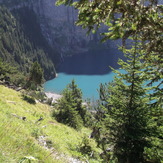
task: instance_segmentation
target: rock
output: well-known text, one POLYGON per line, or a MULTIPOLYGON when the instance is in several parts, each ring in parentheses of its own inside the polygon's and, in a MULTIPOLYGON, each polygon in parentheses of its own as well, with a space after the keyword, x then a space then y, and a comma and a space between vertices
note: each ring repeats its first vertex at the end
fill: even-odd
POLYGON ((8 103, 12 103, 12 104, 16 105, 16 102, 12 101, 7 101, 9 100, 5 101, 8 103))
POLYGON ((44 119, 41 117, 36 121, 40 121, 44 119))
POLYGON ((19 91, 23 89, 22 87, 19 87, 14 90, 19 91))
POLYGON ((22 120, 26 121, 26 116, 25 118, 23 115, 22 120))
POLYGON ((59 99, 63 96, 62 95, 54 93, 49 92, 45 92, 45 96, 46 95, 48 99, 52 99, 52 103, 56 103, 58 99, 59 99))
POLYGON ((43 120, 43 117, 41 117, 34 123, 36 123, 43 120))
POLYGON ((13 113, 10 114, 13 116, 19 118, 19 116, 13 113))

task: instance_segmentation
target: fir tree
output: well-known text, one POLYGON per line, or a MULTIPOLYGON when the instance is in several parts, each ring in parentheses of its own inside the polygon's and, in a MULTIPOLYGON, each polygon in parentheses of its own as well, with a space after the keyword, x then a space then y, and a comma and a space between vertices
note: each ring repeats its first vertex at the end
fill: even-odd
POLYGON ((7 63, 0 58, 0 81, 3 83, 13 84, 17 86, 24 86, 25 82, 25 76, 19 71, 18 71, 17 67, 14 67, 12 66, 8 63, 7 63))
POLYGON ((27 86, 28 88, 36 90, 38 87, 38 86, 42 86, 40 85, 42 84, 44 79, 43 76, 43 71, 39 63, 38 62, 34 62, 30 70, 29 78, 27 82, 27 86))
POLYGON ((125 70, 125 73, 121 73, 115 70, 113 70, 117 73, 118 77, 115 77, 114 81, 110 84, 106 90, 106 86, 101 86, 101 98, 102 102, 100 108, 97 110, 101 110, 102 115, 100 118, 98 113, 99 120, 95 128, 101 131, 95 136, 98 141, 99 145, 104 151, 104 159, 108 162, 112 159, 116 160, 121 163, 139 163, 144 162, 145 158, 144 152, 146 148, 150 147, 152 141, 152 136, 156 136, 157 130, 157 125, 153 120, 154 114, 160 110, 159 114, 161 115, 161 108, 151 107, 150 102, 151 104, 150 97, 148 90, 150 89, 145 87, 145 82, 148 78, 145 74, 143 70, 144 66, 142 62, 143 52, 140 48, 137 42, 135 40, 135 45, 130 49, 122 49, 126 54, 127 62, 120 60, 118 62, 122 69, 125 70), (111 152, 113 153, 111 158, 111 152))
POLYGON ((77 87, 74 80, 72 80, 72 82, 65 88, 63 92, 63 96, 58 102, 58 106, 59 112, 56 117, 58 121, 66 124, 78 130, 83 126, 83 119, 85 115, 83 114, 82 97, 82 93, 80 89, 78 88, 77 87))

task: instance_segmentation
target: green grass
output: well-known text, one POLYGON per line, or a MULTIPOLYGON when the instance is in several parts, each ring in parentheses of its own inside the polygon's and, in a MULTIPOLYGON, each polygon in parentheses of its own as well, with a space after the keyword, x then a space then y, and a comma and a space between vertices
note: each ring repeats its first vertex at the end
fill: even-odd
POLYGON ((28 162, 29 157, 34 158, 32 162, 40 162, 51 163, 68 162, 66 158, 69 157, 77 157, 84 160, 84 156, 77 150, 80 143, 81 145, 83 135, 85 134, 89 135, 89 130, 85 128, 79 132, 69 127, 59 123, 51 117, 51 112, 52 108, 47 105, 39 103, 35 104, 30 104, 23 100, 22 94, 13 90, 0 85, 0 163, 7 163, 28 162), (41 135, 47 143, 50 149, 47 149, 40 144, 38 140, 41 135), (42 121, 37 121, 40 117, 44 117, 42 121), (22 120, 21 117, 26 117, 26 121, 22 120))

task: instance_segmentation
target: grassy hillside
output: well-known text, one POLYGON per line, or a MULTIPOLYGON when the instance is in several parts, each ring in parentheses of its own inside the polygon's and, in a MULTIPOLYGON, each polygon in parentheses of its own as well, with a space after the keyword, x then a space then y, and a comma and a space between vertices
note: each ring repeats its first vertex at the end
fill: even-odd
POLYGON ((0 162, 8 163, 27 162, 30 160, 34 160, 31 162, 43 162, 47 163, 72 162, 72 158, 81 158, 84 162, 86 156, 82 155, 78 150, 82 141, 83 135, 88 135, 90 130, 84 129, 80 132, 78 132, 71 128, 59 123, 50 117, 51 112, 52 108, 47 105, 39 103, 35 104, 30 104, 23 100, 21 93, 5 87, 0 85, 0 162), (40 121, 37 120, 41 117, 44 119, 40 121), (23 120, 22 117, 26 117, 26 120, 23 120))

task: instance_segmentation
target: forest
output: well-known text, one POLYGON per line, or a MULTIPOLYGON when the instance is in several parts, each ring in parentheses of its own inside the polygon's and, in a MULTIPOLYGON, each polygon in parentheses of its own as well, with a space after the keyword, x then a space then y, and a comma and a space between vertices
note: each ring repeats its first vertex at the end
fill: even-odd
POLYGON ((25 74, 29 73, 29 69, 33 62, 38 61, 43 69, 44 70, 45 78, 46 80, 55 77, 55 73, 56 73, 54 64, 57 63, 57 55, 52 55, 52 53, 55 53, 47 43, 41 33, 39 25, 37 24, 37 20, 35 14, 30 9, 26 8, 25 8, 18 10, 12 11, 12 13, 5 7, 0 6, 0 24, 1 28, 0 49, 0 56, 3 61, 9 63, 13 66, 17 68, 21 73, 25 75, 25 74))

